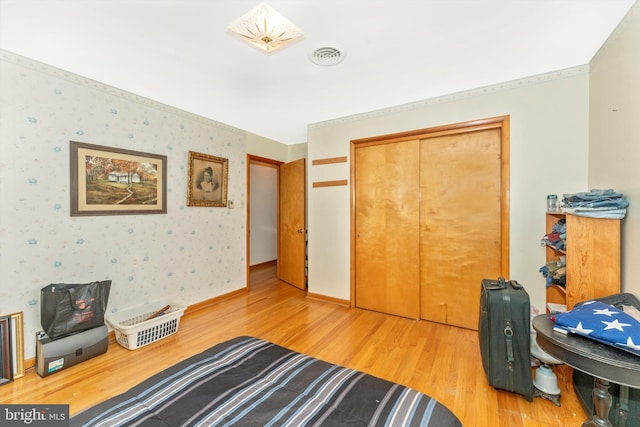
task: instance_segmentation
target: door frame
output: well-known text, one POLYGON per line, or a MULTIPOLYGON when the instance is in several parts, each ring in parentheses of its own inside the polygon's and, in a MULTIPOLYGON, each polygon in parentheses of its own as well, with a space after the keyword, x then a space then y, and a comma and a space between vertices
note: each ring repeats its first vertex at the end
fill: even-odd
POLYGON ((350 172, 351 186, 350 211, 351 215, 350 222, 351 235, 350 242, 350 306, 355 308, 355 287, 356 283, 355 270, 356 247, 355 228, 355 202, 356 198, 355 171, 355 148, 383 144, 396 143, 416 139, 424 139, 439 136, 464 133, 497 128, 501 128, 501 262, 501 275, 509 278, 509 242, 510 216, 509 212, 510 200, 510 115, 500 116, 445 125, 397 133, 352 140, 350 142, 350 172))
MULTIPOLYGON (((277 171, 276 175, 277 183, 277 188, 279 188, 280 174, 280 166, 286 162, 267 158, 250 154, 246 154, 246 201, 247 199, 246 223, 245 227, 246 231, 246 289, 250 291, 250 241, 251 197, 251 187, 250 189, 251 176, 250 172, 251 164, 263 164, 267 166, 274 166, 277 171)), ((279 210, 280 206, 279 201, 279 191, 276 191, 277 209, 278 209, 277 218, 279 218, 279 210)), ((280 228, 278 223, 276 239, 278 243, 279 240, 280 228)), ((276 266, 277 266, 276 275, 279 276, 279 261, 277 261, 276 266)))

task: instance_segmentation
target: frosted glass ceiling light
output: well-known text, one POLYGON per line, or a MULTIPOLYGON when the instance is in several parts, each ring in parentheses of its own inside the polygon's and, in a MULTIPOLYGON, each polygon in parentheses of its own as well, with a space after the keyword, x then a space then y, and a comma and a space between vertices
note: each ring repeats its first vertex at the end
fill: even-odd
POLYGON ((228 29, 250 43, 254 45, 268 53, 272 52, 303 36, 302 32, 299 28, 277 12, 271 7, 265 3, 261 3, 255 8, 231 24, 228 29))

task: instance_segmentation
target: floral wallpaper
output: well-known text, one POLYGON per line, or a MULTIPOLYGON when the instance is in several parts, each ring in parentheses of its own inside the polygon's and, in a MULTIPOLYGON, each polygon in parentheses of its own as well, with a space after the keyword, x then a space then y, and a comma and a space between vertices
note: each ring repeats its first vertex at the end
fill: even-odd
POLYGON ((112 280, 108 314, 158 300, 186 306, 246 287, 245 238, 246 132, 4 51, 0 51, 0 250, 0 314, 24 312, 25 358, 35 357, 35 333, 40 330, 40 289, 51 283, 83 283, 99 280, 112 280), (70 140, 164 155, 168 157, 167 214, 70 217, 70 140), (187 207, 188 151, 194 151, 229 159, 228 198, 235 201, 235 209, 187 207))

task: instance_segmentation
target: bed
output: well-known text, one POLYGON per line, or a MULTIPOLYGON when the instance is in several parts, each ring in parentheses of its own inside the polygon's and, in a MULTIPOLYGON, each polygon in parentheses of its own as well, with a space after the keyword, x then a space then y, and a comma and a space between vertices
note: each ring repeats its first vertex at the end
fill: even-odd
POLYGON ((216 425, 257 426, 321 426, 461 426, 460 422, 448 408, 423 393, 364 373, 325 362, 260 339, 243 336, 218 344, 203 352, 184 360, 138 384, 128 391, 81 412, 71 418, 71 426, 201 426, 216 425))

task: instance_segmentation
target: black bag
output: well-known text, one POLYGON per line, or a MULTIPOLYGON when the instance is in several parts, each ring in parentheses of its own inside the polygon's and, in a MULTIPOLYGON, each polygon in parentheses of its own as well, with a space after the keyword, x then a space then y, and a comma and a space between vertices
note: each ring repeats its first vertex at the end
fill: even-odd
POLYGON ((515 281, 508 281, 501 277, 497 280, 483 279, 481 283, 481 293, 479 323, 479 341, 483 367, 491 386, 521 394, 530 402, 533 398, 533 382, 531 369, 530 346, 530 305, 529 296, 522 285, 515 281))
POLYGON ((94 328, 103 325, 111 284, 111 280, 93 282, 85 284, 51 284, 41 289, 41 325, 47 335, 52 339, 60 338, 69 334, 94 328))

